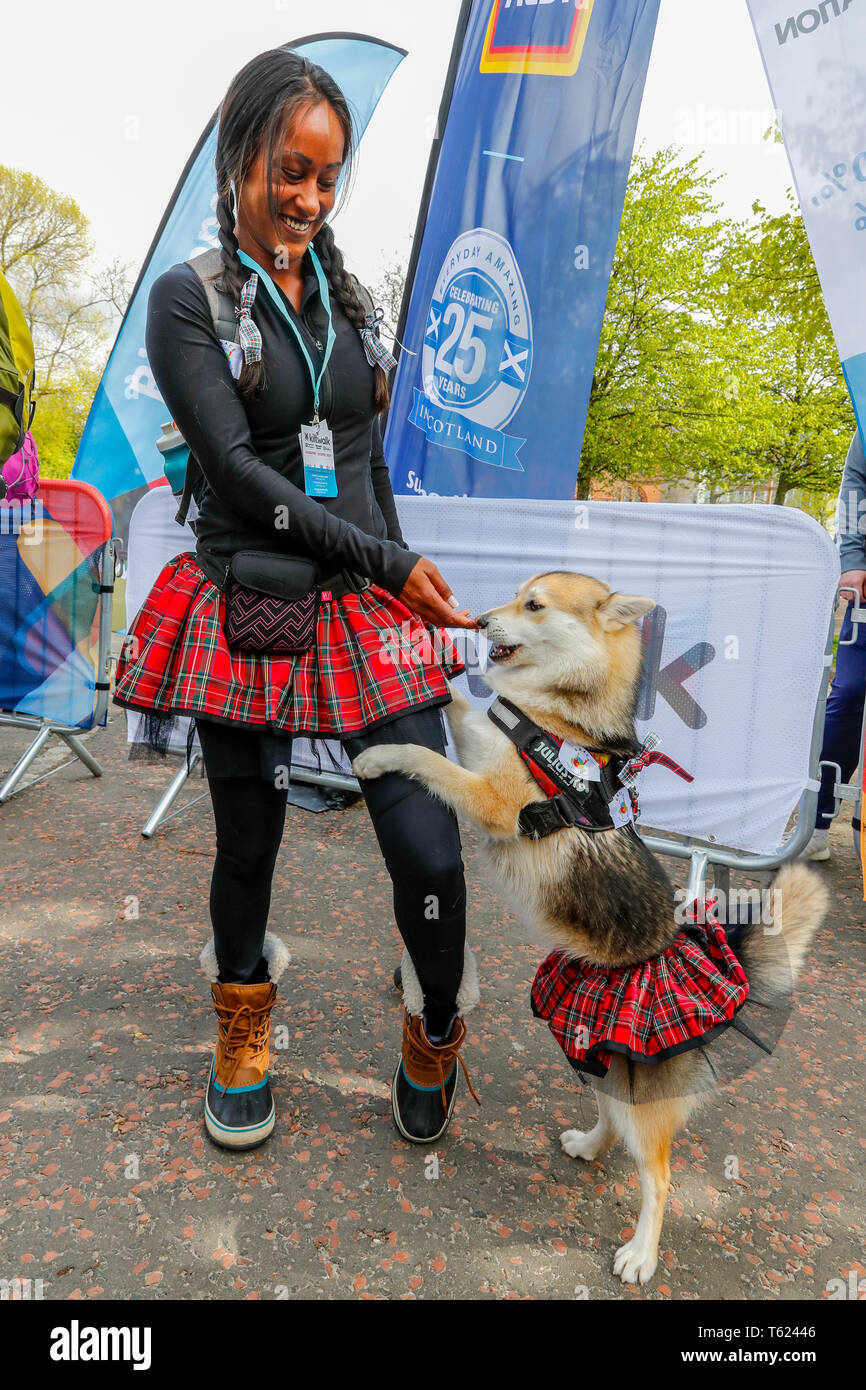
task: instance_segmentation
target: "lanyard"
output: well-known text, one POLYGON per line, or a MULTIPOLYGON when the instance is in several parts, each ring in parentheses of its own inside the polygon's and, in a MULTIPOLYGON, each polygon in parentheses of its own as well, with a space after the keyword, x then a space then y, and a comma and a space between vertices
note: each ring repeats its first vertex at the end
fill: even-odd
POLYGON ((333 325, 328 283, 319 259, 311 244, 308 249, 318 282, 320 295, 328 317, 328 330, 322 365, 317 377, 312 360, 298 328, 288 312, 272 279, 262 267, 242 250, 238 249, 237 254, 240 260, 259 275, 275 305, 286 320, 295 335, 309 370, 314 393, 314 423, 318 423, 318 413, 320 386, 331 355, 336 335, 333 325))

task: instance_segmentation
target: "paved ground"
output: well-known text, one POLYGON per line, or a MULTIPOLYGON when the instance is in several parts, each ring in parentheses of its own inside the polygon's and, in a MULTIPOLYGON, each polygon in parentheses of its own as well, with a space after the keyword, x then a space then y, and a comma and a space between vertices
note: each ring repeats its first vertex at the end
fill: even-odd
MULTIPOLYGON (((834 860, 825 870, 836 901, 801 983, 797 1009, 773 1059, 710 1103, 678 1141, 659 1272, 645 1291, 626 1289, 611 1276, 612 1252, 632 1230, 638 1199, 635 1173, 621 1148, 589 1167, 562 1156, 557 1137, 563 1127, 590 1127, 594 1108, 528 1004, 529 983, 544 951, 529 940, 481 875, 475 838, 463 836, 471 890, 471 930, 483 979, 483 1005, 472 1016, 466 1059, 484 1103, 480 1111, 464 1092, 438 1163, 400 1139, 389 1118, 388 1083, 399 1047, 400 1003, 390 978, 398 953, 387 879, 363 805, 323 815, 291 810, 277 871, 271 926, 285 936, 294 958, 273 1019, 287 1045, 276 1057, 277 1129, 262 1151, 233 1158, 211 1146, 202 1134, 203 1089, 214 1033, 208 988, 196 960, 209 931, 206 906, 213 831, 209 800, 202 800, 147 843, 139 833, 168 773, 126 761, 124 718, 113 705, 108 725, 89 740, 106 773, 96 780, 77 764, 0 805, 2 982, 0 1015, 0 1279, 41 1279, 45 1298, 539 1298, 760 1299, 822 1299, 831 1279, 865 1274, 863 1228, 864 909, 848 824, 833 832, 834 860)), ((10 767, 28 739, 0 729, 0 770, 10 767)))

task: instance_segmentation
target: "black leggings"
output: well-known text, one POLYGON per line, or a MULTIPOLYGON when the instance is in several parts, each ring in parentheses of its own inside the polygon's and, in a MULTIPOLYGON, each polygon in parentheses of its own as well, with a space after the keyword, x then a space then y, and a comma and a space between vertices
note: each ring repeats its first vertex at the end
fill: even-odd
MULTIPOLYGON (((459 830, 454 814, 411 778, 394 773, 360 783, 392 884, 395 919, 420 979, 430 1030, 446 1026, 454 1009, 463 968, 466 896, 459 830)), ((210 909, 221 981, 251 984, 266 978, 261 954, 271 899, 272 878, 285 823, 287 792, 260 776, 214 776, 207 773, 216 827, 217 850, 211 886, 210 909)), ((444 753, 445 743, 440 708, 409 712, 370 732, 348 737, 342 741, 351 759, 369 745, 386 742, 414 742, 444 753)), ((202 740, 207 772, 207 729, 202 740)))

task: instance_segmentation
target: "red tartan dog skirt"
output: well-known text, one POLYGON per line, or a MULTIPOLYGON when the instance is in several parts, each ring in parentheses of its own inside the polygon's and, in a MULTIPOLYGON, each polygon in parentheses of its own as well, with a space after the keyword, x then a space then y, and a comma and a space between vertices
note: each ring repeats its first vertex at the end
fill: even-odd
POLYGON ((575 1070, 604 1078, 616 1051, 643 1063, 657 1063, 709 1040, 728 1025, 747 998, 749 987, 745 972, 727 942, 722 926, 710 917, 704 926, 689 925, 660 955, 635 965, 610 969, 572 958, 563 950, 552 951, 539 968, 530 993, 534 1016, 544 1019, 575 1070))
POLYGON ((338 735, 360 732, 407 710, 450 701, 446 678, 464 670, 464 663, 444 628, 429 628, 396 597, 372 583, 364 592, 321 601, 315 642, 309 652, 281 657, 231 651, 223 630, 224 599, 220 589, 209 580, 191 552, 183 552, 165 565, 131 625, 117 667, 114 701, 121 706, 166 716, 180 714, 210 716, 276 733, 338 735))

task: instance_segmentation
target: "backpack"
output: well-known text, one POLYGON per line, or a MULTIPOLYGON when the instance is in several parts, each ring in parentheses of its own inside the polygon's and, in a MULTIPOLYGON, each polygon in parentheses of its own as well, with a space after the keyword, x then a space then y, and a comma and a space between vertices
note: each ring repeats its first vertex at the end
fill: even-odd
MULTIPOLYGON (((6 277, 0 271, 0 467, 22 448, 36 407, 33 393, 35 382, 34 353, 31 334, 22 310, 6 277)), ((0 496, 5 492, 5 483, 0 483, 0 496)))
POLYGON ((0 479, 5 485, 5 496, 7 501, 22 501, 35 498, 39 484, 39 465, 38 452, 32 435, 29 430, 25 434, 22 447, 12 454, 0 468, 0 479))
MULTIPOLYGON (((206 295, 216 335, 224 345, 236 345, 240 341, 238 321, 232 296, 217 288, 216 281, 222 277, 223 265, 220 250, 216 247, 186 261, 199 277, 206 295)), ((187 449, 186 467, 180 503, 174 520, 180 525, 185 525, 191 497, 200 506, 206 481, 199 463, 187 449)), ((162 452, 176 448, 184 442, 181 434, 173 424, 163 426, 163 435, 157 446, 162 452)), ((367 289, 352 275, 355 290, 366 314, 374 313, 374 303, 367 289)), ((173 481, 166 462, 165 470, 171 486, 173 481)))

